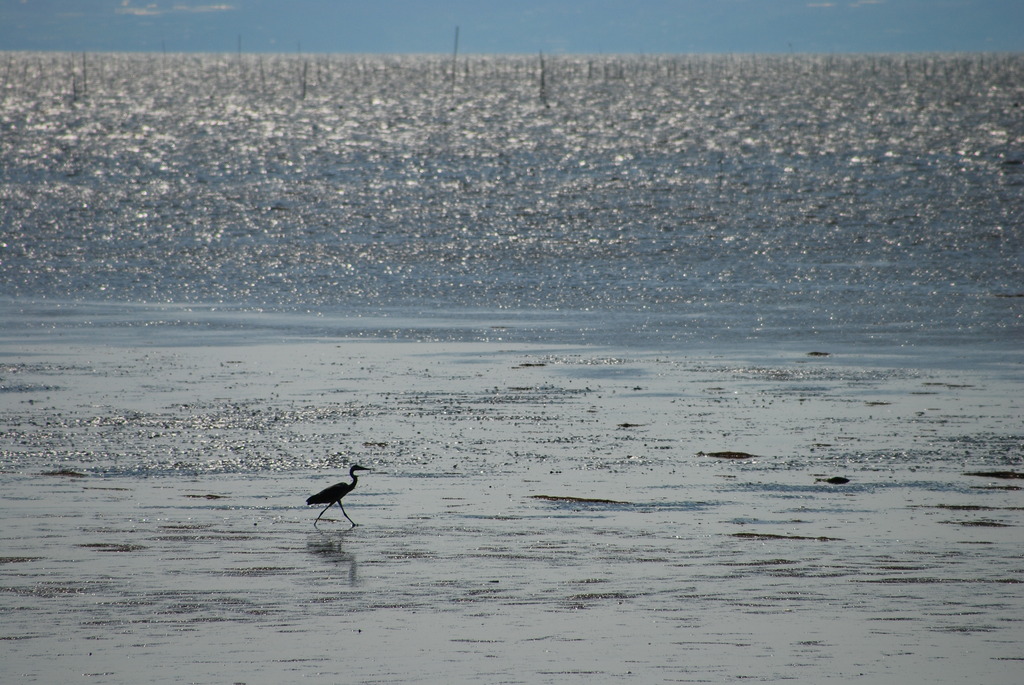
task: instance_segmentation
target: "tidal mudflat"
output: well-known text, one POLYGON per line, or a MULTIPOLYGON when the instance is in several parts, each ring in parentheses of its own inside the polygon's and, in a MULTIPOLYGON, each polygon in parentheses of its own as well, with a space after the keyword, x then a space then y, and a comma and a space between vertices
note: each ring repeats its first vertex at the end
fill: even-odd
POLYGON ((1019 684, 1023 658, 1022 544, 1024 248, 1020 55, 546 56, 540 93, 535 55, 461 57, 456 84, 451 56, 99 54, 7 53, 0 121, 0 683, 400 683, 803 682, 1019 684), (315 529, 307 496, 344 479, 352 462, 372 468, 344 502, 355 528, 335 509, 315 529))
POLYGON ((795 681, 799 682, 1018 683, 1024 654, 1022 457, 1020 369, 959 370, 836 351, 690 355, 528 344, 320 341, 238 346, 108 346, 86 343, 5 347, 0 382, 2 544, 0 582, 4 681, 31 683, 493 682, 498 683, 795 681), (355 529, 334 509, 315 530, 305 496, 342 479, 353 461, 372 468, 345 501, 355 529))

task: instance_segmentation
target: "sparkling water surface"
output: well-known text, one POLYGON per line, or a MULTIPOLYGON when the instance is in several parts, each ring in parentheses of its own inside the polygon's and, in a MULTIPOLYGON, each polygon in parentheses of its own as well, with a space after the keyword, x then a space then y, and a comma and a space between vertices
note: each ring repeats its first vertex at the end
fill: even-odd
POLYGON ((423 320, 439 339, 486 338, 475 325, 522 325, 524 338, 636 345, 809 344, 1017 348, 1022 338, 1024 278, 1024 57, 1017 55, 638 57, 461 57, 452 82, 451 60, 439 57, 7 54, 4 62, 0 116, 0 294, 8 332, 95 324, 257 330, 271 323, 266 313, 289 313, 299 332, 415 335, 423 320))

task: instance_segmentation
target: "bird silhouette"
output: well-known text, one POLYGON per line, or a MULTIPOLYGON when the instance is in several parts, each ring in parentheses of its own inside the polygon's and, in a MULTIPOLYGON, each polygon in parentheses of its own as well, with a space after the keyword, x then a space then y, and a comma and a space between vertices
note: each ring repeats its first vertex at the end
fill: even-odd
POLYGON ((357 525, 346 513, 341 501, 344 496, 354 489, 357 483, 357 477, 355 472, 359 470, 368 471, 372 469, 358 465, 352 465, 349 470, 349 474, 352 479, 351 483, 342 482, 331 486, 309 497, 306 501, 307 505, 320 504, 326 503, 327 505, 314 522, 314 527, 323 515, 333 504, 337 503, 344 515, 350 522, 353 528, 357 525))

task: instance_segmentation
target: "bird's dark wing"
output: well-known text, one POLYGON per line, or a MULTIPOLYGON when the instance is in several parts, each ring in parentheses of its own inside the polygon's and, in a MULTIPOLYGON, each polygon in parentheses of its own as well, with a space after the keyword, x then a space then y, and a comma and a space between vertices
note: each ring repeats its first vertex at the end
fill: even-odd
POLYGON ((349 483, 342 482, 327 488, 311 496, 306 500, 307 505, 318 504, 326 504, 335 502, 345 495, 352 488, 349 483))

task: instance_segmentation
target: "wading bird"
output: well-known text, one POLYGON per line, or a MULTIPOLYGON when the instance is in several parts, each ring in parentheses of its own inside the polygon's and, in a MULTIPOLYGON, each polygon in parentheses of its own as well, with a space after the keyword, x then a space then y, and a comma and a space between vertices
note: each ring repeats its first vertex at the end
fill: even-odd
POLYGON ((326 503, 327 505, 314 522, 314 527, 322 516, 333 504, 337 503, 344 515, 350 522, 353 528, 357 525, 346 513, 341 501, 344 496, 354 489, 357 483, 357 477, 355 473, 358 470, 368 471, 372 469, 356 465, 350 467, 349 473, 352 480, 351 484, 343 482, 333 485, 311 496, 307 500, 307 505, 320 504, 326 503))

